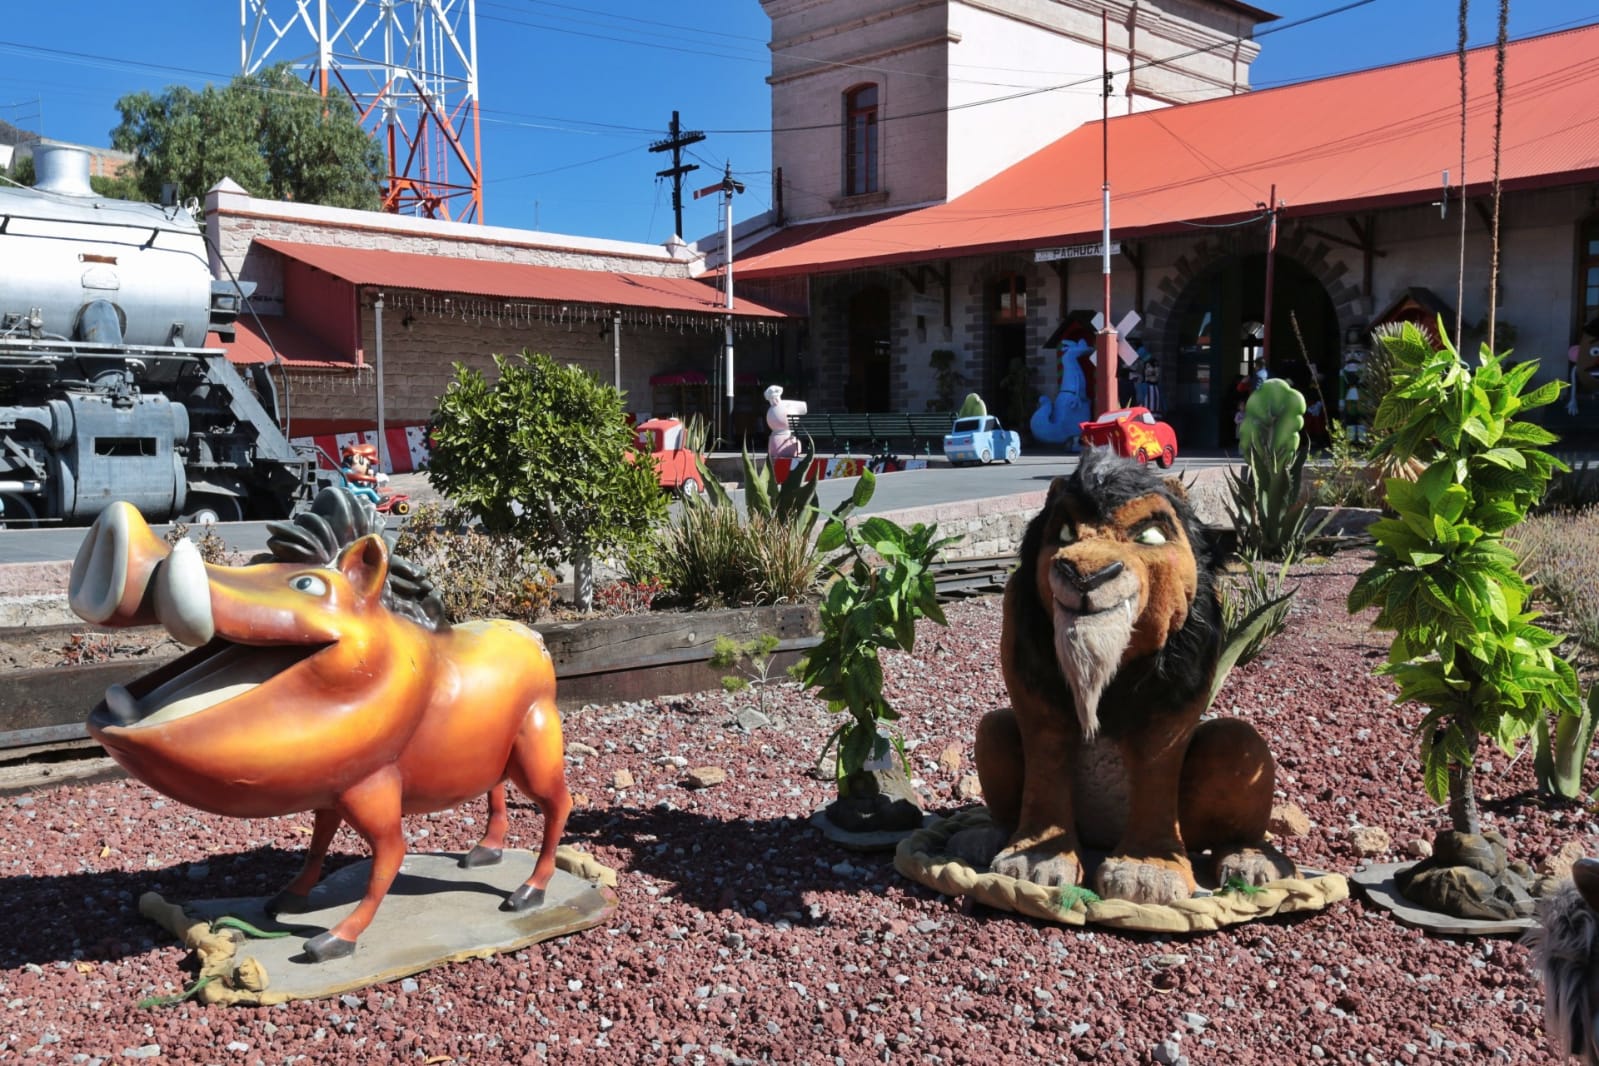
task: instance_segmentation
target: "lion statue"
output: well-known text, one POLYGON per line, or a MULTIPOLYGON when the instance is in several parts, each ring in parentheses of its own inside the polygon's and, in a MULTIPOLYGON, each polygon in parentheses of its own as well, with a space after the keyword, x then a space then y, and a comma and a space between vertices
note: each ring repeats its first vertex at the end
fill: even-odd
POLYGON ((1048 886, 1079 885, 1090 871, 1099 896, 1160 905, 1189 897, 1198 889, 1191 856, 1208 852, 1213 884, 1237 878, 1256 885, 1295 874, 1292 863, 1264 842, 1273 797, 1275 765, 1267 744, 1251 725, 1237 720, 1202 720, 1220 649, 1220 607, 1203 534, 1179 481, 1163 480, 1143 465, 1096 448, 1084 455, 1073 475, 1053 480, 1042 510, 1028 525, 1003 601, 1002 668, 1012 707, 987 714, 978 726, 974 757, 993 828, 967 828, 950 839, 950 851, 979 868, 1048 886), (1085 848, 1103 853, 1093 871, 1085 848))

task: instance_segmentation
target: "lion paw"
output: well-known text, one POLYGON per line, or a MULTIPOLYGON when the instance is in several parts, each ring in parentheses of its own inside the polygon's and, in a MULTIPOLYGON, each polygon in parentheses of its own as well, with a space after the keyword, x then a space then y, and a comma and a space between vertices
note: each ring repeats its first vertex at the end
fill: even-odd
POLYGON ((986 869, 1008 840, 1009 834, 1002 828, 995 826, 980 826, 961 830, 949 837, 945 849, 949 855, 966 863, 978 870, 986 869))
POLYGON ((1095 890, 1103 898, 1150 904, 1167 904, 1192 897, 1195 886, 1190 871, 1186 866, 1167 866, 1125 857, 1105 859, 1099 866, 1095 880, 1095 890))
POLYGON ((992 861, 989 868, 996 873, 1048 887, 1074 886, 1082 881, 1082 867, 1075 853, 1041 848, 1001 851, 992 861))
POLYGON ((1275 849, 1262 845, 1224 854, 1217 858, 1215 869, 1216 884, 1224 885, 1229 881, 1236 879, 1253 886, 1259 886, 1274 881, 1297 876, 1298 872, 1294 863, 1275 849))

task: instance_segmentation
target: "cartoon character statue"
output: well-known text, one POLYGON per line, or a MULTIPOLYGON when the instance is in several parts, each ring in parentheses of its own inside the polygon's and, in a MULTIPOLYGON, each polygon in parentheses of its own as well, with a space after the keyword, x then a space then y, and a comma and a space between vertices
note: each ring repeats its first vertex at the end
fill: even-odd
POLYGON ((376 489, 387 482, 387 476, 381 469, 381 463, 376 445, 369 443, 352 443, 344 447, 341 452, 341 469, 348 482, 355 485, 376 489))
POLYGON ((489 812, 485 834, 459 865, 475 867, 499 863, 508 826, 505 780, 536 802, 544 820, 541 850, 531 875, 499 905, 518 913, 542 906, 572 802, 566 784, 553 663, 539 634, 515 621, 497 620, 448 625, 440 598, 422 571, 389 551, 376 510, 344 489, 326 488, 294 522, 270 525, 271 560, 238 567, 206 564, 190 540, 168 546, 127 502, 112 503, 88 531, 69 577, 69 604, 86 622, 112 627, 159 624, 193 651, 130 684, 112 686, 88 717, 88 731, 134 778, 179 801, 219 815, 251 819, 314 811, 314 829, 303 868, 266 906, 274 914, 307 912, 335 831, 346 821, 367 841, 373 855, 365 896, 340 922, 305 942, 305 953, 314 963, 351 955, 395 878, 407 853, 401 815, 439 811, 486 794, 489 812))
POLYGON ((783 400, 783 387, 775 384, 768 387, 763 394, 769 405, 766 417, 767 426, 771 432, 768 443, 769 458, 792 458, 800 455, 803 449, 800 441, 790 430, 788 420, 790 416, 807 414, 808 406, 804 401, 783 400))
POLYGON ((1092 355, 1093 347, 1089 341, 1080 337, 1062 342, 1060 350, 1061 386, 1056 398, 1041 397, 1029 424, 1035 439, 1052 443, 1071 443, 1075 448, 1081 423, 1090 419, 1091 396, 1081 360, 1092 355))
POLYGON ((1579 393, 1587 393, 1599 389, 1599 317, 1590 320, 1582 327, 1577 342, 1569 348, 1568 356, 1569 364, 1567 378, 1569 387, 1567 409, 1568 414, 1575 417, 1579 412, 1578 401, 1579 393))

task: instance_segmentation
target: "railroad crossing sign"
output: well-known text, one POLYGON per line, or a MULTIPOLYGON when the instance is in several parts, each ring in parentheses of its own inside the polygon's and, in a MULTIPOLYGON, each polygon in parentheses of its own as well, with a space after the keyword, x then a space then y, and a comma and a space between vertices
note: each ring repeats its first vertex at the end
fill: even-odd
MULTIPOLYGON (((1141 321, 1141 317, 1135 310, 1129 310, 1116 327, 1118 342, 1118 355, 1124 364, 1130 366, 1138 361, 1140 355, 1128 342, 1129 335, 1141 321)), ((1104 329, 1104 312, 1097 312, 1091 321, 1096 331, 1104 329)))

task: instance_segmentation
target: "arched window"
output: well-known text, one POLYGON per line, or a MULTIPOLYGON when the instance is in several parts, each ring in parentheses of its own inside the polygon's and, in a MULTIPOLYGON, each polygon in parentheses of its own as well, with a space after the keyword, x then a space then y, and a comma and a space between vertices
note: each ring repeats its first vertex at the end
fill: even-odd
POLYGON ((878 192, 878 87, 873 83, 850 89, 844 96, 845 122, 844 170, 844 194, 850 196, 878 192))

